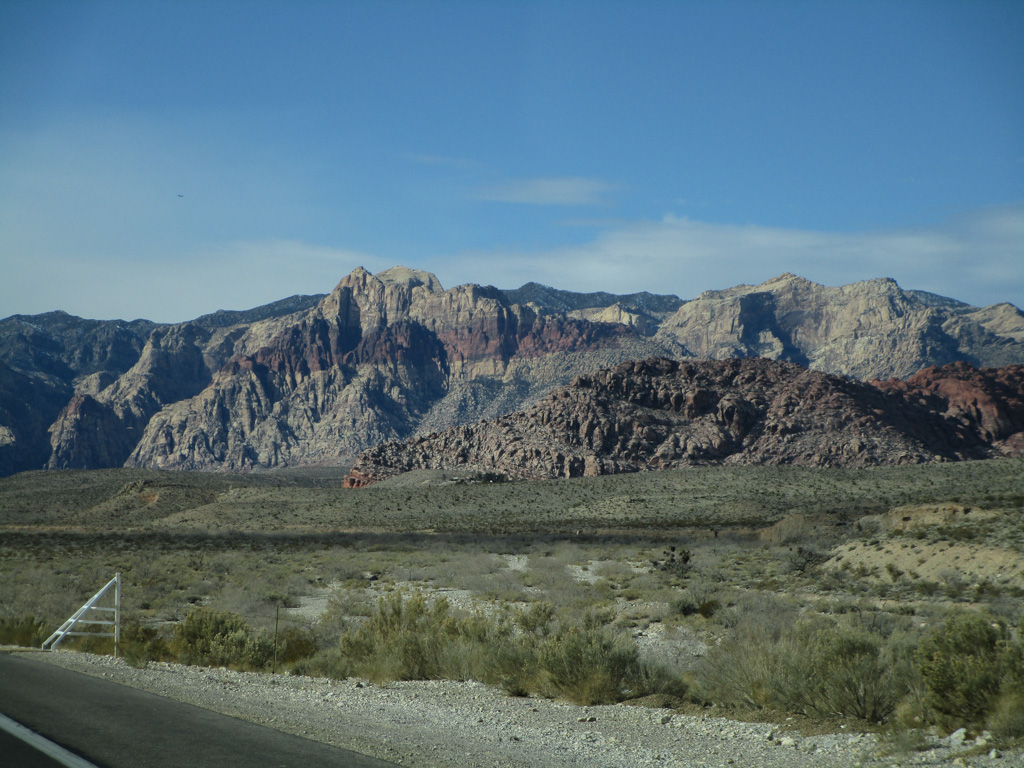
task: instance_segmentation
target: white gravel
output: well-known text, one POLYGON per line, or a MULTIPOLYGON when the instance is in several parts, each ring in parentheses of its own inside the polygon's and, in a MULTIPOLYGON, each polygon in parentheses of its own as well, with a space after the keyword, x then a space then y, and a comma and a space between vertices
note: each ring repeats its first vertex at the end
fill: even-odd
POLYGON ((1024 766, 1021 751, 991 757, 972 741, 951 747, 948 740, 934 740, 931 751, 885 756, 875 735, 848 732, 804 737, 775 725, 743 723, 720 718, 682 715, 666 710, 622 705, 579 707, 543 699, 514 698, 478 683, 443 681, 408 682, 377 686, 354 680, 342 681, 261 673, 245 673, 156 662, 139 670, 113 658, 64 651, 32 655, 37 659, 406 766, 477 768, 642 768, 758 766, 770 768, 937 765, 1024 766))

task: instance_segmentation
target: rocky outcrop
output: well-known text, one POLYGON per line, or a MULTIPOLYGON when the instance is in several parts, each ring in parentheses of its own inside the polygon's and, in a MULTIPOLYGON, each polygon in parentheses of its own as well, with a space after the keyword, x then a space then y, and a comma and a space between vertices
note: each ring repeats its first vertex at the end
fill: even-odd
POLYGON ((100 384, 104 386, 133 365, 144 346, 146 338, 156 324, 143 320, 130 322, 86 320, 58 311, 32 316, 16 315, 0 320, 0 476, 46 466, 51 452, 49 429, 79 388, 84 392, 94 391, 100 384))
POLYGON ((127 465, 187 469, 229 469, 348 463, 368 446, 413 435, 422 424, 441 419, 446 426, 480 416, 490 405, 507 401, 520 408, 523 396, 565 381, 610 355, 620 360, 661 345, 640 341, 627 326, 597 323, 509 303, 501 290, 470 285, 445 290, 431 274, 397 267, 375 276, 360 268, 341 281, 335 290, 308 312, 296 314, 269 334, 263 328, 259 345, 242 335, 236 345, 247 352, 233 356, 198 395, 166 406, 153 416, 127 461, 127 465), (472 396, 489 389, 491 398, 472 396))
MULTIPOLYGON (((821 371, 862 378, 906 377, 922 367, 962 360, 980 367, 1024 363, 1024 316, 1009 304, 978 309, 934 294, 904 290, 888 279, 830 289, 788 274, 759 285, 706 293, 691 301, 651 294, 572 293, 530 283, 514 291, 469 284, 445 290, 430 273, 397 267, 375 275, 357 268, 328 295, 293 297, 248 311, 219 312, 177 325, 159 325, 145 321, 89 321, 58 312, 0 321, 0 476, 24 469, 129 465, 234 470, 304 464, 345 464, 374 444, 438 432, 519 411, 579 375, 640 358, 762 357, 799 363, 821 371)), ((1015 450, 1011 435, 1004 449, 1015 450)))
POLYGON ((694 357, 721 359, 757 356, 794 362, 818 370, 860 379, 906 377, 928 365, 941 365, 961 360, 976 366, 998 366, 1023 362, 1021 338, 1024 333, 1024 314, 1007 304, 981 309, 925 293, 903 291, 892 279, 877 279, 839 287, 826 287, 787 273, 757 286, 742 285, 722 291, 707 291, 684 305, 661 326, 657 336, 677 341, 694 357))
POLYGON ((41 468, 46 464, 50 451, 47 428, 71 395, 71 386, 51 377, 28 375, 0 361, 0 475, 41 468))
POLYGON ((121 466, 130 455, 151 417, 167 404, 176 402, 200 392, 210 382, 210 374, 202 350, 211 337, 210 332, 194 323, 154 329, 134 366, 108 385, 94 394, 78 390, 50 428, 51 452, 46 466, 51 469, 61 469, 121 466))
POLYGON ((748 358, 723 361, 680 361, 657 359, 628 363, 580 377, 523 412, 398 443, 385 444, 365 452, 356 463, 347 486, 356 487, 411 469, 472 469, 520 478, 574 477, 708 464, 787 464, 811 466, 866 466, 989 457, 995 455, 993 439, 1013 427, 1010 421, 999 421, 1004 432, 989 430, 999 406, 968 411, 953 403, 964 401, 951 379, 1001 382, 1012 404, 1024 396, 1024 382, 1019 371, 979 372, 964 364, 953 368, 929 398, 920 395, 935 378, 924 377, 905 388, 891 382, 878 386, 820 373, 790 363, 748 358))
POLYGON ((950 365, 925 368, 906 380, 874 381, 870 383, 882 390, 899 394, 907 402, 917 404, 965 426, 1005 455, 1024 455, 1024 365, 1013 365, 995 369, 977 369, 960 361, 950 365))

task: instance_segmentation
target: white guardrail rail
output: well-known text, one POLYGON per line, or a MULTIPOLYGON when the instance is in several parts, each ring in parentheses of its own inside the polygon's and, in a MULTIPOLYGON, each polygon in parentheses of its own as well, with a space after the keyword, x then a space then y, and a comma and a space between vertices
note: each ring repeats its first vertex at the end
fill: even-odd
POLYGON ((113 637, 115 646, 115 657, 119 654, 121 619, 121 590, 122 582, 121 573, 117 572, 113 578, 42 643, 42 650, 55 650, 66 636, 113 637), (114 586, 114 607, 106 607, 97 605, 110 590, 114 586), (112 631, 77 631, 78 626, 103 625, 112 627, 112 631), (93 612, 110 614, 114 614, 112 619, 91 618, 93 612))

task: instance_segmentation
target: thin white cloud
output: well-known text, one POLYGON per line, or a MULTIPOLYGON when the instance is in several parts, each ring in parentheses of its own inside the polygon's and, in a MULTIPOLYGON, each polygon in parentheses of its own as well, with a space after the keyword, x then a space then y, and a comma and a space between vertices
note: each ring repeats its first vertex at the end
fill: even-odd
POLYGON ((726 288, 741 283, 756 284, 787 271, 830 286, 883 277, 893 277, 903 288, 926 290, 978 305, 1006 302, 1024 305, 1024 203, 966 214, 932 228, 860 233, 841 233, 708 223, 670 215, 659 221, 644 221, 607 229, 588 244, 539 251, 477 251, 458 254, 435 265, 443 283, 484 282, 511 289, 532 280, 563 289, 623 293, 645 290, 691 298, 705 290, 726 288))
POLYGON ((510 180, 479 190, 476 198, 483 201, 535 205, 558 206, 587 206, 604 205, 608 194, 613 190, 614 186, 598 179, 578 177, 550 177, 544 178, 510 180))

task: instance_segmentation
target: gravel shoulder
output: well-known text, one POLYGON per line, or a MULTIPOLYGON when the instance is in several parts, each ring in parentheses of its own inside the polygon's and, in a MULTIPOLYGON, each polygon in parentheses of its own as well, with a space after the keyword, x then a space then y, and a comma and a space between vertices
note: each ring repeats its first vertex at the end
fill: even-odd
POLYGON ((358 681, 237 672, 156 662, 138 670, 117 659, 65 651, 34 654, 34 659, 79 671, 267 726, 407 766, 477 768, 626 768, 761 766, 768 768, 847 768, 851 766, 939 765, 1024 766, 1021 752, 990 757, 971 742, 950 746, 946 739, 925 752, 884 756, 875 735, 843 732, 804 737, 773 724, 737 722, 721 718, 677 714, 667 710, 622 705, 582 707, 542 699, 509 697, 499 691, 474 682, 424 681, 377 686, 358 681))

